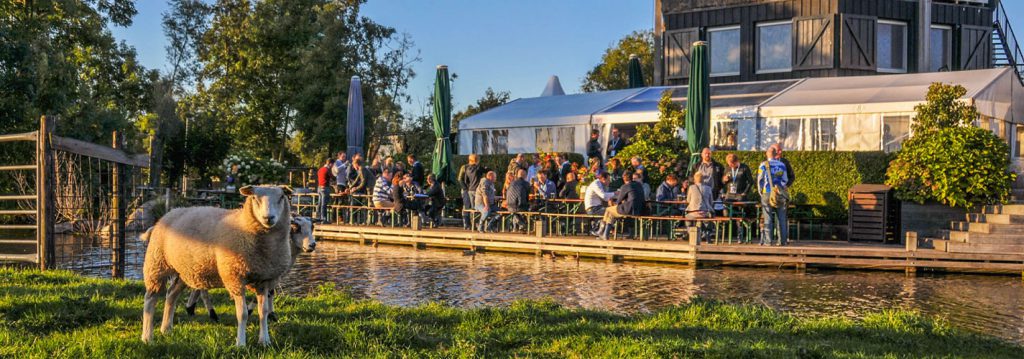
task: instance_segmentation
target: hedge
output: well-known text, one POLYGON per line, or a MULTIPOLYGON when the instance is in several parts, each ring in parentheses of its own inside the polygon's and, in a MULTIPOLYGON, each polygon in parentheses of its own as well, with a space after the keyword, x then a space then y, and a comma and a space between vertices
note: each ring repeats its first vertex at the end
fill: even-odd
MULTIPOLYGON (((852 186, 863 183, 870 184, 881 184, 885 182, 887 168, 892 156, 883 152, 798 151, 786 151, 783 156, 792 164, 796 177, 795 184, 791 187, 790 192, 794 204, 812 206, 815 216, 831 222, 842 222, 847 218, 848 212, 847 193, 852 186)), ((751 167, 755 177, 758 165, 764 161, 765 153, 761 151, 721 151, 714 154, 715 159, 725 165, 725 158, 728 153, 736 153, 741 162, 751 167)))

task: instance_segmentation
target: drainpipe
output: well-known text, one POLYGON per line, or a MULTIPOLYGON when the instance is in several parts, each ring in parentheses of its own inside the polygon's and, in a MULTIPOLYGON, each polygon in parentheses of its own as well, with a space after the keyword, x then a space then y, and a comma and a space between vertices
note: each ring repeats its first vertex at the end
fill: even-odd
POLYGON ((921 73, 928 72, 930 67, 930 32, 932 21, 932 0, 918 0, 919 5, 918 10, 918 68, 917 72, 921 73))

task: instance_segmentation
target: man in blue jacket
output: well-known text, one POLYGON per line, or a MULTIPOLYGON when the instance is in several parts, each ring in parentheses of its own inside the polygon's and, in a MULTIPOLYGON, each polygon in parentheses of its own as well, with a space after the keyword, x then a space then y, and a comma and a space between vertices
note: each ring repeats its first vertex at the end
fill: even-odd
POLYGON ((607 240, 616 219, 627 216, 636 216, 643 215, 646 209, 646 206, 643 187, 639 182, 633 180, 633 173, 628 171, 623 173, 623 178, 624 184, 619 189, 611 201, 617 204, 606 209, 602 222, 603 226, 599 231, 598 239, 607 240))

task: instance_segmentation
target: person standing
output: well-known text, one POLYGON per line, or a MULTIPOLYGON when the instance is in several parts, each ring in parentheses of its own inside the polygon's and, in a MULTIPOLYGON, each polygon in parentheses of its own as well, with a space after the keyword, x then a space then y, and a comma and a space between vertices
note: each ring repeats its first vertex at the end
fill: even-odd
POLYGON ((605 212, 602 220, 603 226, 599 231, 598 239, 607 240, 610 232, 614 225, 615 220, 626 216, 643 215, 646 205, 643 195, 643 188, 639 183, 633 180, 632 172, 627 171, 622 174, 624 182, 623 186, 619 189, 612 201, 617 205, 608 207, 605 212))
POLYGON ((431 174, 426 176, 426 180, 428 187, 425 194, 428 196, 430 202, 427 213, 433 227, 439 227, 441 223, 441 215, 446 203, 443 185, 436 180, 435 174, 431 174))
POLYGON ((758 175, 757 179, 758 189, 761 195, 761 200, 764 228, 761 236, 760 245, 771 245, 775 244, 776 229, 779 236, 778 243, 782 246, 787 245, 787 234, 782 224, 785 220, 788 201, 788 193, 786 189, 788 182, 788 176, 785 165, 779 160, 777 150, 771 146, 766 153, 766 161, 762 162, 758 169, 758 175))
MULTIPOLYGON (((479 157, 475 153, 468 156, 468 163, 460 168, 459 181, 462 190, 463 204, 463 209, 467 210, 475 208, 475 194, 478 186, 487 170, 478 164, 479 157)), ((465 229, 472 229, 473 226, 471 213, 467 211, 463 211, 463 224, 465 229)))
POLYGON ((784 164, 787 172, 787 187, 791 187, 795 182, 795 172, 789 161, 783 155, 783 146, 781 143, 777 143, 771 146, 776 149, 776 159, 784 164))
POLYGON ((481 217, 478 226, 478 231, 483 234, 491 230, 491 226, 493 222, 493 215, 498 211, 496 200, 495 187, 495 183, 497 175, 494 171, 488 171, 481 181, 479 181, 475 191, 475 209, 481 213, 481 217))
POLYGON ((505 194, 506 206, 512 214, 512 225, 514 231, 525 230, 525 218, 518 212, 524 212, 529 210, 529 202, 530 186, 526 179, 527 172, 523 169, 517 168, 514 176, 505 194))
POLYGON ((407 161, 410 167, 410 172, 412 180, 412 185, 421 188, 425 183, 425 171, 424 166, 421 162, 416 159, 415 155, 409 154, 407 157, 407 161))
POLYGON ((591 130, 590 139, 587 145, 587 155, 588 159, 596 159, 600 162, 603 162, 603 157, 601 151, 601 144, 599 139, 600 135, 599 131, 595 129, 591 130))
POLYGON ((726 156, 726 165, 725 174, 722 178, 723 187, 725 187, 726 199, 730 200, 739 201, 745 200, 754 182, 753 176, 750 169, 747 165, 740 162, 736 154, 731 153, 726 156))
POLYGON ((713 198, 717 200, 719 198, 722 187, 722 180, 724 172, 724 167, 719 163, 713 159, 711 148, 704 148, 701 153, 701 162, 695 167, 695 172, 700 172, 702 175, 702 183, 709 186, 712 191, 713 198))
POLYGON ((372 171, 367 167, 363 165, 362 158, 357 155, 353 158, 351 170, 349 172, 349 185, 345 193, 348 194, 364 195, 369 193, 375 183, 375 177, 372 171))
POLYGON ((345 151, 339 151, 331 169, 333 177, 335 178, 334 189, 335 193, 341 193, 345 191, 349 177, 348 173, 350 168, 350 163, 347 158, 345 151))
POLYGON ((331 186, 334 182, 331 171, 334 166, 335 160, 329 158, 322 167, 319 168, 317 172, 317 186, 319 201, 317 209, 317 218, 323 221, 327 221, 327 206, 330 201, 331 186))
MULTIPOLYGON (((607 207, 607 202, 611 199, 614 194, 608 190, 610 180, 608 172, 601 172, 596 175, 595 179, 587 188, 584 197, 584 207, 588 215, 604 215, 607 207)), ((595 236, 599 236, 600 227, 591 222, 591 234, 595 236)))
POLYGON ((617 128, 612 128, 611 137, 608 144, 607 151, 607 158, 611 158, 615 156, 620 152, 628 145, 626 140, 622 136, 617 128))

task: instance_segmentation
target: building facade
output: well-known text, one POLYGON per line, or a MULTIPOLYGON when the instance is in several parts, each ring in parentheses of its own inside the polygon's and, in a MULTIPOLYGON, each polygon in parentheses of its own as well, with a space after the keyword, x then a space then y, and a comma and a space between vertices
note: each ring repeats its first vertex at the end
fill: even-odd
POLYGON ((656 65, 655 85, 686 85, 688 81, 690 45, 701 39, 709 43, 712 83, 762 81, 788 79, 987 69, 996 66, 1005 55, 999 45, 999 32, 994 16, 999 0, 948 1, 936 0, 655 0, 656 65))

